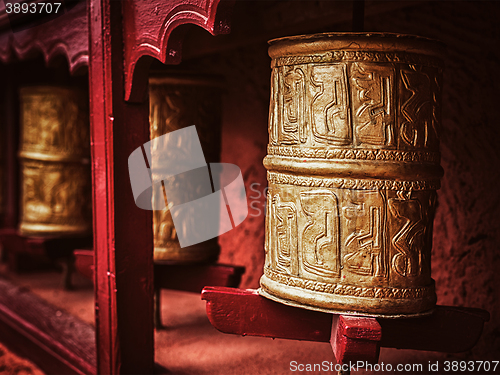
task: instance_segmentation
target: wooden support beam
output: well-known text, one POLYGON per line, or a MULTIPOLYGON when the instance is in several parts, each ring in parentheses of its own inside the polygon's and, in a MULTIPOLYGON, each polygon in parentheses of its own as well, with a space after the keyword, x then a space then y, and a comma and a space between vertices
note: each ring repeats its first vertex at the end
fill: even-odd
POLYGON ((369 341, 370 358, 374 358, 374 342, 380 343, 380 347, 390 347, 404 349, 427 350, 451 353, 469 351, 479 340, 485 322, 489 321, 489 313, 484 310, 460 307, 437 306, 431 315, 417 318, 396 319, 361 317, 365 320, 356 323, 356 319, 343 315, 331 314, 287 306, 267 299, 259 295, 256 290, 248 290, 217 287, 206 287, 202 292, 202 299, 207 301, 207 315, 212 325, 221 332, 232 334, 324 342, 331 342, 332 326, 336 326, 339 316, 343 317, 340 327, 333 327, 347 339, 355 339, 358 334, 360 339, 369 341))
POLYGON ((221 332, 247 336, 257 336, 310 341, 329 342, 331 333, 333 315, 309 310, 299 309, 274 302, 260 296, 256 290, 249 290, 220 287, 205 287, 202 292, 202 299, 207 301, 207 315, 212 325, 221 332))

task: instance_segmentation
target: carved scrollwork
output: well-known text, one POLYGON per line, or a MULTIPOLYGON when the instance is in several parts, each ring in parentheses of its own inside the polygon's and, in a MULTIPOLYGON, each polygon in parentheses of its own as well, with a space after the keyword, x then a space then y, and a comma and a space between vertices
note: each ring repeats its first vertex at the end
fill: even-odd
POLYGON ((218 0, 193 0, 188 3, 184 1, 170 1, 161 3, 148 1, 122 2, 124 46, 125 87, 125 100, 142 101, 144 96, 147 69, 136 69, 146 55, 167 64, 178 64, 181 60, 181 49, 183 33, 176 28, 181 25, 192 24, 199 26, 214 35, 230 33, 230 26, 228 16, 232 3, 218 0))
POLYGON ((403 162, 410 162, 431 163, 438 164, 440 160, 440 154, 437 152, 429 152, 421 151, 413 152, 407 151, 387 150, 365 149, 335 148, 330 147, 326 148, 285 147, 275 146, 268 145, 268 154, 287 157, 294 157, 300 159, 308 158, 313 159, 367 160, 394 161, 403 162))
POLYGON ((3 32, 0 36, 0 59, 4 62, 8 62, 18 58, 22 60, 29 58, 35 53, 39 52, 43 54, 46 64, 50 63, 56 56, 63 56, 67 59, 70 72, 72 73, 83 67, 88 66, 89 59, 87 7, 86 2, 80 2, 67 11, 63 15, 56 17, 49 22, 39 24, 30 26, 23 30, 17 30, 16 32, 8 31, 3 32))
POLYGON ((435 57, 406 52, 359 51, 338 50, 319 54, 308 54, 296 56, 292 56, 280 57, 272 61, 271 67, 295 65, 316 63, 320 64, 325 63, 336 63, 344 61, 356 61, 374 63, 399 63, 414 64, 438 67, 442 67, 442 59, 435 57))
POLYGON ((283 184, 299 186, 336 188, 349 189, 356 189, 373 190, 371 189, 404 191, 417 190, 436 190, 440 188, 440 180, 429 181, 425 180, 419 181, 405 181, 387 180, 365 179, 333 178, 335 177, 322 177, 300 176, 295 175, 268 171, 268 182, 271 184, 283 184))
POLYGON ((349 285, 337 283, 329 283, 295 277, 279 273, 268 268, 264 268, 264 274, 271 279, 285 285, 323 293, 334 294, 355 297, 381 298, 396 299, 411 299, 432 297, 435 292, 433 286, 427 287, 405 288, 389 288, 365 286, 349 285))

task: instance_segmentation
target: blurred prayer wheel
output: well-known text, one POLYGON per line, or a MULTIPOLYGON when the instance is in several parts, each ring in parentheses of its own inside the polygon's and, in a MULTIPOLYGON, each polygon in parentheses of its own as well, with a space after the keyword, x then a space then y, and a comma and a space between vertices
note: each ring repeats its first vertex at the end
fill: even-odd
POLYGON ((264 160, 268 178, 266 229, 266 257, 260 292, 263 296, 286 304, 314 310, 346 312, 393 317, 424 314, 431 311, 436 301, 434 281, 431 277, 432 231, 436 197, 443 171, 440 165, 439 142, 442 63, 440 55, 443 46, 436 41, 414 36, 379 33, 329 33, 276 39, 270 42, 269 54, 272 59, 272 79, 268 154, 264 160))
MULTIPOLYGON (((207 77, 162 75, 150 78, 149 83, 150 115, 150 131, 152 139, 180 129, 195 125, 206 162, 220 162, 221 134, 221 88, 218 82, 207 77)), ((170 192, 166 197, 167 203, 165 209, 153 211, 154 253, 155 262, 197 263, 217 261, 220 250, 217 237, 191 246, 181 247, 173 221, 168 203, 181 199, 182 191, 175 192, 181 185, 190 183, 187 176, 184 180, 178 178, 175 186, 165 186, 166 190, 170 192)), ((153 153, 153 162, 168 168, 169 160, 153 153)), ((153 189, 153 202, 165 197, 164 189, 153 189)), ((216 221, 219 214, 215 212, 216 221)), ((168 184, 168 180, 163 183, 168 184)))
POLYGON ((23 87, 20 91, 21 117, 21 133, 20 158, 22 173, 21 216, 19 229, 21 234, 29 236, 77 236, 90 234, 92 229, 92 220, 91 175, 89 159, 90 155, 89 123, 88 118, 88 96, 78 89, 51 86, 23 87))

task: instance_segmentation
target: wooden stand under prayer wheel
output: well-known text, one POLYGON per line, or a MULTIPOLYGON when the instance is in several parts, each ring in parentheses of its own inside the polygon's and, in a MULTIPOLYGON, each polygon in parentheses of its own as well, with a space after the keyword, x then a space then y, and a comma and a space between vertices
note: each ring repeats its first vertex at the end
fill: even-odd
MULTIPOLYGON (((245 267, 221 264, 178 264, 165 262, 160 264, 155 264, 154 272, 155 302, 155 325, 157 329, 161 329, 165 327, 161 319, 161 304, 160 295, 161 289, 167 289, 183 291, 195 293, 200 293, 206 285, 215 285, 226 287, 237 288, 241 282, 241 278, 245 270, 245 267)), ((74 250, 75 262, 75 268, 80 274, 90 280, 94 279, 94 257, 93 250, 82 250, 74 250)))
POLYGON ((330 342, 339 366, 336 370, 345 373, 350 370, 344 365, 358 361, 377 364, 380 346, 451 352, 466 351, 475 344, 490 314, 483 310, 437 306, 434 281, 431 277, 431 246, 436 194, 443 171, 439 163, 440 109, 442 64, 440 43, 421 37, 381 33, 328 33, 276 39, 270 42, 269 54, 272 59, 272 79, 268 154, 264 160, 268 181, 264 274, 258 292, 206 287, 201 296, 207 303, 207 313, 213 325, 223 332, 250 335, 330 342))
POLYGON ((1 237, 3 248, 6 252, 9 265, 15 272, 29 267, 29 258, 20 260, 24 256, 55 259, 64 259, 64 286, 69 288, 72 264, 72 252, 75 248, 90 246, 92 242, 90 154, 88 114, 88 97, 84 92, 71 88, 51 86, 33 86, 20 89, 21 136, 19 154, 21 168, 20 219, 18 230, 3 230, 1 237))

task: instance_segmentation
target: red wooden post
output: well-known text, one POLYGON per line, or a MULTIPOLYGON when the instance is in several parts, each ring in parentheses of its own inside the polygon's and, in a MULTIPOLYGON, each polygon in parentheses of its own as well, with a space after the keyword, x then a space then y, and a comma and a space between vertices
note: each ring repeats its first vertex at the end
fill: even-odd
POLYGON ((2 226, 5 228, 16 228, 18 219, 18 167, 17 152, 19 140, 18 111, 17 91, 13 79, 10 68, 6 68, 2 70, 1 79, 3 83, 2 97, 3 127, 1 136, 4 141, 2 144, 3 174, 4 175, 2 184, 3 194, 4 215, 2 219, 2 226))
POLYGON ((338 315, 333 321, 330 342, 338 364, 346 364, 361 361, 373 364, 378 363, 378 359, 380 346, 379 346, 382 335, 381 327, 375 318, 343 315, 338 315))
POLYGON ((149 140, 148 102, 130 104, 124 101, 124 83, 122 1, 93 0, 89 2, 90 92, 94 226, 96 312, 96 325, 98 360, 98 374, 152 373, 154 361, 153 293, 153 240, 151 212, 137 208, 133 198, 128 172, 128 156, 133 150, 149 140))

